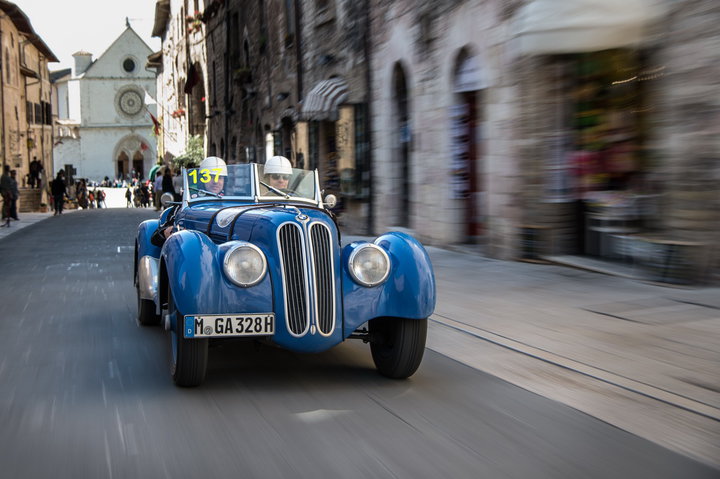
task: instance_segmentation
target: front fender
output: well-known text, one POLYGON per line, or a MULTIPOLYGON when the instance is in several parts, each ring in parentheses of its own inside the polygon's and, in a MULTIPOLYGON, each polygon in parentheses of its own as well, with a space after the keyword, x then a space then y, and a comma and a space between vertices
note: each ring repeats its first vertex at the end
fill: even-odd
POLYGON ((159 258, 161 249, 152 244, 150 240, 153 234, 158 229, 159 221, 156 219, 144 221, 139 225, 136 240, 136 260, 145 256, 150 256, 154 258, 159 258))
POLYGON ((222 264, 228 246, 215 244, 204 234, 196 231, 184 230, 171 235, 163 246, 161 256, 161 299, 167 301, 167 286, 169 285, 173 293, 173 298, 178 310, 183 314, 214 314, 271 312, 273 299, 270 275, 266 275, 257 285, 245 288, 234 285, 225 277, 222 264))
POLYGON ((160 256, 160 248, 152 244, 150 240, 153 234, 158 228, 158 220, 146 220, 139 225, 135 243, 134 266, 133 276, 135 285, 139 288, 141 299, 156 299, 157 281, 157 263, 160 256))
POLYGON ((423 319, 429 317, 434 311, 436 300, 435 280, 431 262, 424 248, 416 239, 404 233, 392 232, 378 237, 373 243, 386 250, 391 262, 391 270, 385 283, 370 288, 359 285, 352 278, 348 269, 348 262, 351 252, 362 243, 358 242, 347 245, 342 251, 342 278, 344 298, 344 337, 348 336, 366 321, 378 317, 391 317, 415 319, 423 319))

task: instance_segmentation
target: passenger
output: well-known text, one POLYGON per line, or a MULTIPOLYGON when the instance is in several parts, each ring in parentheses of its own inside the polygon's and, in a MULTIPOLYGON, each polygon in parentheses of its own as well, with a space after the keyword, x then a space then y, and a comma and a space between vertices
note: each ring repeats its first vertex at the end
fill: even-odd
MULTIPOLYGON (((271 187, 284 192, 288 189, 289 180, 293 173, 292 170, 292 166, 289 160, 282 156, 272 156, 264 165, 264 178, 263 182, 271 187)), ((277 194, 271 190, 270 190, 270 193, 277 194)))

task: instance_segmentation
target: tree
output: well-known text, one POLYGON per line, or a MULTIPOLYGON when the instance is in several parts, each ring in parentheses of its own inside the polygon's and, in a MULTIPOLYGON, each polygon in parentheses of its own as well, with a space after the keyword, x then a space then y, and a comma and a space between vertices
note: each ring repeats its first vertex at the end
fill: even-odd
POLYGON ((199 135, 193 135, 188 140, 185 152, 178 156, 172 159, 173 166, 178 169, 182 167, 189 168, 197 167, 204 158, 204 151, 203 138, 199 135))

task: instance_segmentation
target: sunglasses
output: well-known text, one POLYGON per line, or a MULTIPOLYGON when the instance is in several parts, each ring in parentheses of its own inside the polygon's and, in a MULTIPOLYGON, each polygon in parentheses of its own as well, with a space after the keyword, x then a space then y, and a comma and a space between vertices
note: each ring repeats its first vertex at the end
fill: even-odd
POLYGON ((274 180, 280 180, 280 179, 284 180, 288 180, 290 176, 291 175, 277 174, 271 174, 270 177, 274 180))

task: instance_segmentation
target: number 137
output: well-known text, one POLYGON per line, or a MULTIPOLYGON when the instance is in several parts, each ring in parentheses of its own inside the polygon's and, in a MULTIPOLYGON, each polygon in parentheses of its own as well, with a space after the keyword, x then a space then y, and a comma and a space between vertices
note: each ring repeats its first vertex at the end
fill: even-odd
POLYGON ((207 183, 211 181, 211 171, 216 175, 212 181, 217 182, 219 178, 221 170, 220 168, 215 168, 209 169, 203 168, 205 169, 196 170, 192 170, 188 172, 188 176, 190 176, 194 182, 198 182, 198 171, 200 172, 200 178, 199 178, 202 183, 207 183))

